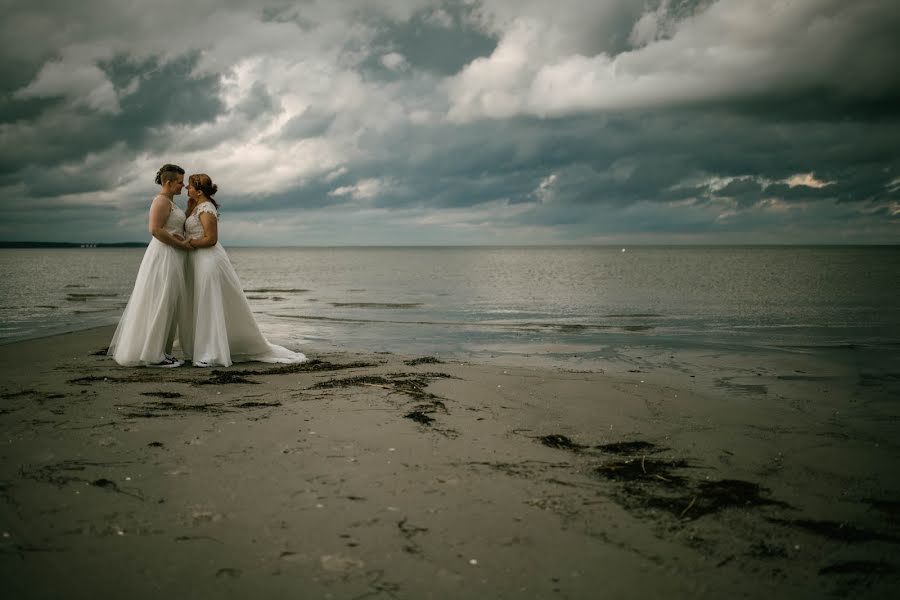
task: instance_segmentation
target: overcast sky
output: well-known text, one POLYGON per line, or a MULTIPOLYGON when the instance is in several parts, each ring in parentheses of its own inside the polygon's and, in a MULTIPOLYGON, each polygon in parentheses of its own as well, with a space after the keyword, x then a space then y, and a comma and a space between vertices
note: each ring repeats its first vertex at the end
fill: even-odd
POLYGON ((316 0, 0 1, 0 240, 83 241, 144 241, 155 172, 166 161, 209 174, 219 186, 221 240, 228 245, 683 243, 900 243, 900 3, 889 0, 316 0))

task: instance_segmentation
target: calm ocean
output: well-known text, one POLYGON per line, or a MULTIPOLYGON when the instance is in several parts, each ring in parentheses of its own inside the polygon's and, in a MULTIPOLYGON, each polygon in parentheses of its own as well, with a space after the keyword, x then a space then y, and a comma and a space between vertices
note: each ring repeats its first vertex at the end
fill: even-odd
MULTIPOLYGON (((563 366, 613 358, 624 349, 639 353, 641 349, 755 352, 763 350, 861 348, 880 356, 898 357, 900 346, 900 247, 832 247, 463 247, 387 248, 231 248, 229 252, 263 332, 273 341, 309 352, 321 350, 382 351, 464 358, 541 358, 563 366)), ((0 343, 116 323, 127 301, 144 249, 93 249, 0 249, 0 343)))

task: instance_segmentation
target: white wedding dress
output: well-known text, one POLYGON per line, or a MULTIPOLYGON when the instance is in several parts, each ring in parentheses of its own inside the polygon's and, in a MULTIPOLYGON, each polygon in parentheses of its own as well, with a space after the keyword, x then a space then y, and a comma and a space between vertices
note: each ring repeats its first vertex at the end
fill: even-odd
MULTIPOLYGON (((193 360, 195 364, 201 362, 211 366, 229 366, 234 362, 300 363, 307 360, 305 355, 268 342, 260 331, 244 293, 239 279, 223 247, 217 242, 213 247, 197 249, 189 254, 188 287, 193 299, 193 360)), ((185 222, 186 239, 204 238, 204 229, 198 216, 202 213, 208 213, 218 219, 218 214, 211 202, 204 202, 199 204, 185 222)))
MULTIPOLYGON (((187 253, 153 238, 145 251, 131 295, 112 339, 107 353, 119 364, 125 366, 153 365, 164 361, 166 352, 171 354, 177 330, 182 348, 190 348, 190 303, 187 294, 185 274, 187 253)), ((185 213, 170 199, 171 210, 164 227, 170 234, 182 236, 184 232, 185 213)))

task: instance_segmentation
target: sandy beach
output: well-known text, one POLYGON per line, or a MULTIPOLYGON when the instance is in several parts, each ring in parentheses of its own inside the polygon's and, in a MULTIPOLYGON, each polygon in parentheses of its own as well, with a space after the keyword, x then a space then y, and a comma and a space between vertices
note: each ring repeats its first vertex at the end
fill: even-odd
POLYGON ((717 378, 715 357, 687 357, 676 367, 656 372, 586 372, 386 354, 318 354, 303 347, 312 360, 297 366, 246 364, 223 369, 122 369, 102 354, 113 328, 103 328, 0 346, 0 595, 4 598, 713 598, 886 598, 900 585, 900 513, 896 395, 900 378, 896 373, 867 373, 864 365, 813 365, 762 356, 745 359, 743 377, 717 378))

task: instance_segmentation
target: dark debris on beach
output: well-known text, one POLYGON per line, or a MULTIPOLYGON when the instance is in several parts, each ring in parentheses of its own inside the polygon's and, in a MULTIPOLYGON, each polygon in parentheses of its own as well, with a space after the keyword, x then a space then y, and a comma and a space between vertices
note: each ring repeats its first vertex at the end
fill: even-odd
POLYGON ((458 432, 452 429, 434 426, 436 413, 449 414, 444 399, 426 390, 432 379, 453 378, 449 374, 437 372, 415 373, 408 373, 400 372, 381 375, 362 375, 344 378, 322 381, 314 385, 309 389, 330 389, 365 386, 382 388, 392 393, 401 393, 418 403, 411 409, 407 409, 403 417, 411 420, 435 432, 448 437, 454 438, 458 436, 458 432))
POLYGON ((361 368, 374 367, 378 365, 372 363, 359 361, 347 363, 334 363, 318 359, 314 359, 301 363, 281 365, 261 370, 242 370, 241 373, 247 375, 279 375, 312 372, 332 371, 361 368))
MULTIPOLYGON (((216 369, 210 372, 205 379, 186 378, 181 376, 184 372, 180 370, 170 370, 175 377, 169 381, 199 385, 258 384, 248 377, 254 376, 281 375, 314 372, 321 372, 373 367, 378 366, 374 363, 358 361, 346 363, 334 363, 317 359, 301 363, 281 365, 265 369, 216 369)), ((167 375, 156 369, 134 369, 126 374, 118 375, 87 375, 67 380, 69 384, 88 386, 94 383, 128 383, 157 382, 167 375)), ((92 353, 96 355, 106 355, 106 349, 92 353)))
POLYGON ((898 568, 884 561, 861 561, 845 561, 831 564, 822 568, 817 572, 821 575, 887 575, 896 573, 898 568))
POLYGON ((632 455, 640 452, 647 453, 656 453, 662 451, 663 449, 649 442, 637 440, 639 441, 627 441, 597 445, 593 447, 604 452, 617 454, 632 455))
POLYGON ((101 488, 141 500, 145 499, 139 492, 121 488, 115 481, 104 477, 91 478, 86 475, 94 471, 123 467, 126 463, 110 461, 104 462, 72 459, 36 467, 20 467, 19 474, 20 478, 48 484, 61 488, 71 484, 87 484, 91 486, 101 488))
POLYGON ((248 372, 238 371, 233 371, 213 370, 208 379, 193 382, 194 385, 215 385, 238 384, 250 384, 255 385, 260 383, 249 379, 245 376, 248 372))
POLYGON ((403 361, 405 365, 410 366, 417 366, 423 364, 443 364, 443 362, 435 357, 431 356, 422 357, 403 361))
POLYGON ((417 400, 438 397, 426 391, 426 389, 432 379, 441 378, 451 378, 452 376, 442 373, 428 372, 430 373, 393 373, 385 375, 362 375, 339 379, 332 379, 320 382, 312 386, 313 389, 339 388, 361 386, 368 386, 381 387, 396 392, 403 393, 417 400))
POLYGON ((153 392, 142 392, 141 395, 143 396, 163 398, 168 399, 184 397, 181 393, 176 392, 162 391, 155 391, 153 392))
POLYGON ((228 404, 220 403, 199 403, 162 401, 148 402, 138 405, 123 405, 122 408, 129 408, 128 412, 122 413, 125 418, 151 418, 168 417, 191 414, 200 414, 219 415, 233 412, 237 409, 244 410, 271 408, 282 406, 282 402, 274 401, 269 402, 249 400, 238 400, 228 404))
POLYGON ((216 415, 230 412, 226 407, 221 404, 213 403, 197 404, 180 402, 159 401, 145 403, 138 406, 126 406, 131 410, 123 414, 127 418, 153 418, 171 416, 178 414, 192 413, 211 414, 216 415))
POLYGON ((421 410, 414 410, 404 415, 404 418, 410 419, 422 425, 429 425, 436 420, 431 417, 425 412, 421 410))
POLYGON ((548 435, 545 435, 538 438, 542 444, 551 448, 577 451, 587 447, 576 443, 566 436, 561 434, 552 434, 548 435))
POLYGON ((107 375, 105 376, 91 375, 79 377, 68 380, 66 383, 76 385, 89 386, 95 383, 110 383, 117 384, 153 382, 160 382, 160 369, 134 369, 126 375, 120 376, 107 375))
POLYGON ((823 520, 801 519, 789 519, 767 518, 769 522, 805 531, 829 539, 844 542, 854 543, 874 541, 881 541, 893 543, 900 543, 900 537, 886 533, 872 531, 860 528, 844 523, 823 520))
MULTIPOLYGON (((670 515, 678 522, 689 522, 730 509, 760 509, 765 508, 796 511, 796 507, 771 496, 770 490, 759 483, 732 478, 712 479, 691 475, 699 466, 683 458, 659 458, 659 453, 667 450, 644 440, 634 440, 595 445, 591 449, 618 456, 617 460, 603 460, 598 465, 595 461, 598 456, 585 447, 560 434, 550 434, 537 438, 543 445, 576 453, 592 463, 592 473, 615 486, 607 494, 626 509, 642 516, 670 515)), ((842 544, 875 542, 900 543, 900 537, 890 532, 875 531, 846 523, 800 518, 787 519, 768 516, 764 521, 783 528, 814 535, 842 544)), ((825 566, 818 573, 822 575, 882 575, 896 572, 893 566, 883 562, 849 561, 825 566)), ((759 542, 750 549, 750 555, 760 558, 782 559, 787 553, 782 546, 759 542)), ((887 514, 896 510, 896 502, 870 501, 872 507, 887 514)))
POLYGON ((653 443, 641 440, 632 440, 589 446, 578 444, 562 434, 550 434, 537 438, 545 446, 579 453, 593 461, 599 456, 590 450, 600 450, 602 454, 615 454, 618 458, 595 463, 591 468, 595 475, 617 486, 611 492, 611 496, 627 509, 639 511, 653 510, 666 512, 681 520, 692 520, 733 507, 755 507, 768 506, 791 508, 788 504, 769 497, 769 490, 757 483, 734 479, 709 480, 691 476, 685 472, 698 467, 684 458, 660 458, 656 455, 666 450, 653 443))

